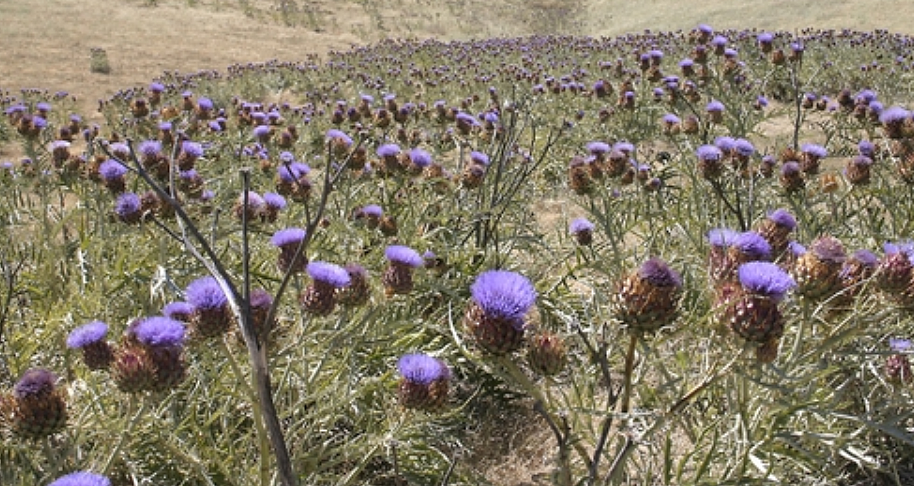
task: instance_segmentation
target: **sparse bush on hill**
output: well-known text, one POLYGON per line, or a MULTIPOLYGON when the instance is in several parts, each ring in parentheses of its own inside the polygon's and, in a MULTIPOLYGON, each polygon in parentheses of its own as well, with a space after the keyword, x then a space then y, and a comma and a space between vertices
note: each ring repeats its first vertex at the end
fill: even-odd
MULTIPOLYGON (((84 123, 66 97, 31 90, 4 96, 0 133, 8 133, 27 158, 2 167, 5 248, 0 254, 0 420, 0 484, 43 484, 79 470, 94 484, 520 484, 542 478, 550 484, 907 484, 914 476, 910 362, 914 276, 912 252, 914 120, 908 108, 912 78, 911 38, 882 31, 722 32, 703 25, 687 33, 651 33, 608 38, 545 36, 455 42, 390 40, 296 63, 274 61, 190 74, 166 73, 147 86, 127 88, 100 103, 104 124, 84 123), (511 478, 484 469, 486 431, 516 423, 518 413, 545 432, 539 469, 511 478)), ((501 462, 522 461, 509 447, 501 462)))

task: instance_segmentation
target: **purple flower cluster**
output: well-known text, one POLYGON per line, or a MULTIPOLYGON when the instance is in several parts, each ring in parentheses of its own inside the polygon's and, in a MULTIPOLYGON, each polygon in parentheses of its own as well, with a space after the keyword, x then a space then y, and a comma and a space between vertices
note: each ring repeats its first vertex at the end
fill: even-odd
POLYGON ((489 317, 504 319, 522 323, 523 318, 536 301, 537 293, 531 282, 525 277, 515 272, 499 270, 490 270, 479 275, 470 288, 473 300, 483 311, 489 317))
POLYGON ((398 360, 397 367, 400 373, 405 379, 414 384, 421 385, 427 385, 439 380, 446 380, 450 378, 450 370, 442 361, 425 354, 416 353, 414 354, 407 354, 403 356, 398 360))

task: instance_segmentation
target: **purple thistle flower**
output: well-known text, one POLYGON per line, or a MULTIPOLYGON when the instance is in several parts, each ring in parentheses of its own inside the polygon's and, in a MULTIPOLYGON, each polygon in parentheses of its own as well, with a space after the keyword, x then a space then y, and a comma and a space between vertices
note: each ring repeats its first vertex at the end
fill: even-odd
POLYGON ((148 140, 140 143, 138 150, 140 154, 147 157, 151 157, 156 156, 160 154, 162 149, 162 143, 156 140, 148 140))
POLYGON ((456 114, 455 118, 458 123, 464 123, 471 126, 477 126, 480 124, 475 117, 465 112, 461 112, 456 114))
POLYGON ((340 288, 348 286, 351 281, 349 274, 343 267, 331 263, 320 261, 312 261, 307 266, 307 271, 313 280, 330 285, 336 288, 340 288))
POLYGON ((795 241, 788 242, 788 249, 795 258, 801 256, 807 252, 806 247, 799 243, 795 241))
POLYGON ((912 341, 908 339, 894 338, 889 338, 889 345, 893 352, 899 353, 903 353, 912 348, 912 341))
POLYGON ((860 155, 867 157, 872 159, 875 155, 875 145, 871 141, 867 140, 861 140, 858 144, 858 151, 860 155))
POLYGON ((537 296, 537 292, 531 283, 526 277, 514 272, 499 270, 489 270, 479 275, 470 288, 473 300, 483 311, 485 315, 490 317, 515 321, 519 324, 523 324, 523 318, 533 305, 537 296))
POLYGON ((801 148, 802 152, 813 156, 820 159, 827 157, 827 150, 823 147, 819 145, 815 144, 804 144, 801 148))
POLYGON ((205 310, 219 309, 225 307, 228 303, 228 299, 215 278, 211 276, 207 276, 196 280, 190 283, 185 290, 185 295, 186 301, 198 309, 205 310))
POLYGON ((195 309, 194 306, 186 302, 180 301, 176 301, 165 305, 162 311, 163 315, 169 318, 180 321, 187 321, 193 313, 195 309))
POLYGON ((160 131, 167 132, 172 130, 173 126, 174 125, 170 122, 163 122, 159 123, 158 128, 160 131))
POLYGON ((796 226, 796 220, 792 214, 785 209, 781 208, 774 211, 768 215, 768 219, 775 223, 778 226, 784 227, 789 230, 793 230, 796 226))
POLYGON ((144 345, 151 347, 170 347, 183 345, 185 336, 185 327, 183 323, 174 319, 162 316, 155 316, 143 319, 130 327, 129 331, 138 341, 144 345))
POLYGON ((721 112, 725 111, 725 107, 723 103, 717 100, 713 100, 706 105, 706 111, 710 113, 721 112))
POLYGON ((190 141, 184 141, 181 146, 182 152, 188 156, 195 159, 203 156, 204 152, 203 146, 199 143, 190 141))
POLYGON ((908 240, 895 243, 886 242, 883 246, 883 249, 886 256, 901 253, 907 256, 909 261, 914 262, 914 242, 908 240))
POLYGON ((705 34, 709 34, 713 33, 713 27, 707 24, 699 24, 697 28, 699 31, 705 34))
POLYGON ((721 149, 714 145, 701 145, 696 151, 697 156, 700 161, 709 162, 713 162, 720 161, 723 156, 721 149))
POLYGON ((901 123, 911 116, 911 113, 907 110, 899 106, 893 106, 883 110, 883 111, 879 118, 880 123, 885 124, 901 123))
POLYGON ((757 35, 757 42, 760 44, 768 44, 772 42, 773 42, 774 36, 772 33, 766 32, 764 32, 757 35))
POLYGON ((352 138, 344 133, 340 130, 334 128, 327 131, 327 140, 333 142, 340 143, 348 147, 352 145, 352 138))
POLYGON ((424 261, 419 253, 409 247, 400 245, 391 245, 386 248, 385 253, 386 258, 391 262, 403 265, 410 267, 417 268, 423 265, 424 261))
POLYGON ((712 45, 716 47, 721 47, 726 46, 726 45, 729 41, 727 38, 721 35, 717 35, 712 39, 710 43, 712 45))
POLYGON ((713 145, 720 149, 724 153, 730 153, 735 147, 735 139, 731 137, 727 136, 722 136, 715 138, 713 145))
POLYGON ((418 148, 414 148, 409 152, 409 156, 412 164, 418 167, 423 168, 427 167, 432 164, 433 160, 431 155, 426 151, 418 148))
POLYGON ((308 165, 300 162, 293 162, 287 165, 285 164, 279 166, 277 170, 279 178, 283 181, 290 183, 298 181, 302 177, 308 174, 311 170, 308 165))
POLYGON ((14 387, 13 392, 14 396, 18 399, 22 399, 45 394, 53 391, 57 378, 55 374, 45 369, 35 368, 25 372, 14 387))
POLYGON ((397 366, 400 373, 406 380, 414 384, 423 385, 428 385, 438 380, 446 380, 450 378, 450 369, 441 361, 428 355, 416 353, 402 356, 398 361, 397 366))
POLYGON ((385 144, 378 147, 376 152, 379 157, 395 157, 399 155, 401 151, 400 147, 395 144, 385 144))
POLYGON ((52 108, 50 103, 44 102, 40 102, 36 104, 36 110, 40 112, 47 112, 51 110, 52 108))
POLYGON ((751 293, 768 297, 777 302, 782 300, 788 291, 795 287, 796 283, 791 276, 777 265, 769 262, 760 262, 756 261, 742 264, 738 270, 739 280, 742 287, 751 293))
POLYGON ((108 331, 108 325, 101 321, 93 321, 73 330, 68 336, 66 343, 68 348, 74 349, 78 349, 97 342, 104 340, 108 331))
POLYGON ((140 197, 134 193, 123 193, 118 196, 115 206, 115 212, 121 219, 128 219, 132 216, 135 216, 140 211, 141 205, 140 197))
POLYGON ((280 210, 284 209, 287 205, 287 201, 282 195, 275 193, 264 193, 263 198, 264 204, 269 208, 275 210, 280 210))
POLYGON ((878 257, 872 252, 866 249, 861 249, 854 252, 851 258, 859 262, 868 267, 875 267, 878 263, 878 257))
POLYGON ((577 218, 572 220, 569 226, 569 230, 571 234, 575 234, 586 231, 592 231, 595 229, 595 225, 591 222, 585 218, 577 218))
POLYGON ((266 125, 258 125, 253 129, 253 133, 254 137, 261 140, 267 138, 270 134, 270 127, 266 125))
POLYGON ((639 269, 638 273, 640 277, 656 287, 681 287, 682 283, 681 276, 674 270, 670 268, 666 262, 658 258, 651 258, 643 263, 639 269))
POLYGON ((159 93, 164 92, 165 88, 164 84, 157 82, 152 82, 149 86, 148 90, 154 93, 159 93))
POLYGON ((368 205, 362 208, 359 213, 365 216, 376 218, 380 218, 383 214, 383 210, 380 205, 371 204, 373 205, 368 205))
POLYGON ((291 245, 299 245, 306 235, 306 231, 302 228, 288 228, 277 231, 271 238, 271 243, 273 246, 282 248, 291 245))
POLYGON ((604 155, 609 153, 611 149, 610 145, 604 142, 598 141, 594 141, 587 144, 586 147, 589 153, 595 156, 600 155, 604 155))
POLYGON ((205 111, 211 111, 214 107, 213 101, 208 98, 202 97, 197 100, 197 104, 199 109, 205 111))
POLYGON ((763 108, 768 106, 769 105, 769 101, 765 96, 761 95, 759 95, 756 99, 756 103, 759 107, 763 108))
POLYGON ((631 156, 631 155, 635 150, 635 146, 631 142, 621 141, 614 144, 613 149, 623 153, 627 156, 631 156))
POLYGON ((694 61, 691 59, 687 58, 679 62, 679 67, 684 68, 690 68, 694 65, 694 61))
POLYGON ((770 256, 771 250, 770 245, 765 238, 756 232, 752 231, 747 231, 737 235, 732 242, 732 246, 736 248, 742 253, 754 260, 767 260, 770 256))
POLYGON ((681 123, 681 119, 676 115, 671 113, 667 113, 662 117, 662 121, 666 124, 673 125, 681 123))
POLYGON ((98 171, 100 176, 107 181, 112 181, 123 178, 128 171, 128 169, 120 162, 113 159, 109 159, 100 164, 98 171))
POLYGON ((737 153, 740 157, 751 157, 755 152, 755 148, 752 143, 745 139, 739 138, 734 141, 733 151, 737 153))
POLYGON ((734 230, 726 228, 716 228, 709 231, 707 236, 710 244, 715 247, 720 248, 727 248, 735 241, 739 233, 734 230))
POLYGON ((47 486, 110 486, 111 484, 110 480, 106 477, 98 474, 84 471, 74 472, 61 477, 52 482, 47 486))
POLYGON ((481 152, 475 151, 470 152, 470 158, 473 163, 478 164, 484 166, 488 166, 490 162, 489 157, 485 154, 481 152))
POLYGON ((801 168, 799 164, 795 161, 786 161, 781 167, 780 173, 785 176, 790 176, 795 175, 801 172, 801 168))

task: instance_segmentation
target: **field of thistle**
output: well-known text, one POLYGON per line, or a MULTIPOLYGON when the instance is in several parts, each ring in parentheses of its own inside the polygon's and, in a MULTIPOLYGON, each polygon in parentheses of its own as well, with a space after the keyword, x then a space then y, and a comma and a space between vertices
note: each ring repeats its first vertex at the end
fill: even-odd
POLYGON ((914 86, 913 37, 885 32, 723 30, 701 25, 690 30, 609 37, 538 36, 467 41, 388 40, 294 63, 271 61, 185 75, 172 72, 103 100, 98 123, 70 97, 41 90, 3 91, 0 142, 16 159, 1 162, 0 340, 0 485, 592 485, 775 484, 904 485, 914 483, 911 336, 914 331, 914 117, 908 107, 914 86))

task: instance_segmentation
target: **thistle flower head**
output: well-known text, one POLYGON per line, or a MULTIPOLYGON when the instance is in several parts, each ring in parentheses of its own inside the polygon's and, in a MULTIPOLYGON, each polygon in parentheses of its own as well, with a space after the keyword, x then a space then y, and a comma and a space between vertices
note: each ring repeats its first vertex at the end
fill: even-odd
POLYGON ((385 250, 385 257, 391 262, 415 268, 422 266, 425 263, 420 254, 411 248, 401 245, 390 245, 385 250))
POLYGON ((717 112, 718 113, 725 111, 725 107, 723 103, 717 100, 713 100, 707 104, 705 108, 707 112, 713 113, 717 112))
POLYGON ((718 248, 727 248, 735 241, 739 233, 734 230, 726 228, 716 228, 709 231, 707 237, 711 246, 718 248))
POLYGON ((667 263, 658 258, 651 258, 643 263, 638 271, 639 276, 655 287, 681 287, 682 283, 681 277, 676 271, 669 267, 667 263))
POLYGON ((197 142, 187 141, 183 141, 181 148, 183 153, 192 158, 197 158, 203 156, 204 152, 203 146, 197 142))
POLYGON ((306 237, 306 231, 302 228, 288 228, 277 231, 271 238, 271 245, 278 247, 283 247, 291 245, 298 245, 306 237))
POLYGON ((14 387, 13 392, 14 397, 18 399, 24 399, 44 395, 53 391, 57 380, 57 376, 49 370, 38 368, 34 368, 25 372, 14 387))
POLYGON ((383 214, 383 210, 381 206, 374 204, 370 204, 372 205, 367 205, 359 210, 359 214, 369 217, 376 218, 380 218, 383 214))
POLYGON ((215 278, 208 276, 196 280, 190 283, 185 290, 186 301, 198 309, 209 310, 222 308, 227 305, 228 300, 225 294, 215 278))
POLYGON ((869 250, 865 249, 855 251, 850 258, 868 267, 875 267, 878 263, 878 257, 874 253, 869 250))
POLYGON ((185 321, 194 313, 194 306, 186 302, 180 301, 172 302, 164 306, 162 310, 163 315, 174 320, 185 321))
POLYGON ((810 249, 819 260, 832 263, 843 263, 846 258, 845 250, 842 243, 834 237, 826 236, 822 236, 814 241, 810 246, 810 249))
POLYGON ((348 286, 351 280, 349 274, 344 268, 334 264, 322 261, 312 261, 307 266, 307 271, 313 280, 330 285, 336 288, 340 288, 348 286))
POLYGON ((143 156, 147 157, 151 157, 156 156, 160 154, 162 150, 162 145, 160 141, 154 140, 147 140, 139 144, 138 152, 143 156))
POLYGON ((287 201, 282 195, 275 193, 264 193, 263 198, 264 203, 267 207, 271 209, 278 210, 284 209, 287 205, 287 201))
POLYGON ((734 141, 733 151, 739 155, 743 157, 751 157, 755 152, 755 148, 752 143, 745 139, 739 138, 734 141))
POLYGON ((738 234, 733 241, 732 246, 738 249, 743 254, 754 260, 767 260, 770 256, 771 251, 770 244, 759 233, 752 231, 749 231, 738 234))
POLYGON ((793 230, 796 226, 796 220, 792 214, 785 209, 781 208, 772 212, 768 215, 768 219, 777 225, 788 230, 793 230))
POLYGON ((713 145, 720 149, 723 153, 730 153, 735 147, 735 139, 731 137, 727 136, 720 136, 715 138, 713 145))
POLYGON ((635 151, 635 147, 632 143, 625 141, 620 141, 613 145, 613 150, 619 151, 627 156, 631 156, 631 154, 635 151))
POLYGON ((610 145, 604 142, 598 141, 594 141, 586 144, 586 149, 593 155, 603 155, 608 154, 611 149, 610 145))
POLYGON ((98 170, 101 177, 108 181, 112 181, 123 178, 128 171, 128 169, 121 163, 113 159, 108 159, 100 164, 98 170))
POLYGON ((450 377, 450 370, 442 361, 425 354, 416 353, 403 355, 398 361, 397 366, 400 373, 405 379, 412 383, 422 385, 427 385, 439 380, 448 380, 450 377))
POLYGON ((73 330, 68 336, 66 343, 68 348, 74 349, 78 349, 104 340, 107 334, 108 328, 107 324, 101 321, 93 321, 73 330))
POLYGON ((352 138, 350 137, 340 130, 336 129, 330 129, 326 134, 326 139, 332 142, 339 143, 347 147, 351 146, 353 142, 352 138))
POLYGON ((885 125, 892 124, 902 123, 907 119, 911 117, 911 112, 904 108, 899 106, 893 106, 883 110, 879 118, 880 123, 885 125))
POLYGON ((883 247, 884 252, 887 256, 897 254, 902 254, 907 256, 908 260, 914 263, 914 241, 907 240, 895 243, 886 242, 883 247))
POLYGON ((825 158, 827 155, 827 150, 823 147, 819 145, 815 144, 805 144, 801 147, 801 151, 805 154, 813 156, 817 158, 825 158))
POLYGON ((300 162, 291 162, 291 163, 279 165, 277 172, 279 177, 282 181, 290 183, 298 181, 302 177, 308 174, 311 170, 308 165, 300 162))
POLYGON ((875 156, 875 145, 871 141, 867 140, 861 140, 858 144, 858 151, 860 155, 867 157, 871 159, 875 156))
POLYGON ((520 321, 533 305, 537 296, 536 291, 532 284, 526 277, 514 272, 499 270, 490 270, 479 275, 470 288, 473 300, 483 311, 487 316, 509 320, 520 321))
POLYGON ((423 168, 427 167, 432 164, 433 160, 431 155, 426 151, 418 148, 414 148, 409 152, 409 156, 412 164, 418 167, 423 168))
POLYGON ((893 352, 899 353, 903 353, 911 349, 912 345, 912 341, 908 339, 896 338, 889 338, 889 345, 893 352))
POLYGON ((592 231, 595 229, 595 225, 591 222, 585 218, 577 218, 572 220, 569 226, 569 230, 571 234, 576 234, 582 232, 588 231, 592 231))
POLYGON ((778 266, 772 263, 755 261, 742 264, 738 270, 739 280, 742 287, 751 293, 768 297, 775 301, 781 301, 787 292, 796 286, 796 283, 791 276, 778 266))
POLYGON ((395 157, 399 155, 401 151, 400 147, 395 144, 385 144, 380 146, 379 146, 376 152, 379 157, 395 157))
POLYGON ((767 32, 763 32, 757 35, 757 42, 760 44, 767 44, 773 42, 774 36, 772 33, 767 32))
POLYGON ((134 193, 123 193, 118 196, 115 206, 115 212, 121 219, 127 219, 138 214, 141 207, 141 201, 139 196, 134 193))
POLYGON ((156 316, 143 319, 131 326, 128 332, 141 343, 150 347, 170 347, 183 345, 185 336, 185 327, 182 322, 163 316, 156 316))
POLYGON ((47 486, 110 486, 111 484, 110 480, 106 477, 98 474, 84 471, 74 472, 61 477, 52 482, 47 486))
POLYGON ((788 242, 788 249, 793 256, 797 257, 801 256, 807 252, 807 248, 803 245, 795 241, 788 242))
POLYGON ((485 154, 481 152, 475 151, 470 152, 470 158, 473 163, 478 164, 484 166, 488 166, 490 162, 489 157, 485 154))
POLYGON ((713 162, 720 161, 723 156, 723 154, 720 148, 714 145, 701 145, 696 151, 697 156, 700 161, 709 162, 713 162))

